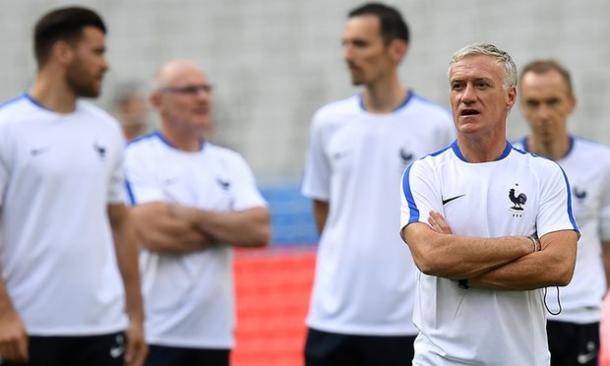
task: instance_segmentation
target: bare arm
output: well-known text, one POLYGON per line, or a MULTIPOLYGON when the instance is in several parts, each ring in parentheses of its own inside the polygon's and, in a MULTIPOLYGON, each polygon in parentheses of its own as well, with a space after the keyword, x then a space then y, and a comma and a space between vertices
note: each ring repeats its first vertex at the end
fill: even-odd
POLYGON ((327 220, 329 209, 329 205, 328 201, 325 201, 314 199, 313 202, 314 217, 317 229, 320 235, 324 229, 327 220))
POLYGON ((129 227, 129 213, 124 204, 109 204, 107 210, 110 223, 112 229, 113 239, 119 268, 123 282, 127 312, 129 319, 129 326, 126 332, 127 338, 127 349, 125 355, 125 360, 127 365, 142 365, 147 353, 147 347, 144 338, 143 324, 144 318, 143 304, 140 289, 140 283, 139 270, 135 237, 129 227))
POLYGON ((270 216, 267 207, 256 207, 239 211, 229 212, 219 212, 188 207, 172 205, 171 210, 172 214, 179 218, 185 219, 195 226, 215 243, 220 243, 243 247, 261 247, 267 245, 270 239, 270 216))
POLYGON ((147 249, 155 252, 178 253, 186 253, 201 250, 210 246, 212 242, 210 238, 199 230, 197 225, 187 219, 176 216, 172 205, 160 202, 151 202, 134 206, 131 210, 131 214, 136 232, 141 244, 147 249))
POLYGON ((607 289, 610 288, 610 242, 608 241, 603 241, 602 244, 602 252, 604 267, 605 272, 606 282, 607 289))
POLYGON ((0 358, 4 358, 8 361, 24 362, 28 360, 28 335, 27 337, 25 326, 14 307, 6 290, 3 279, 0 279, 0 358))
MULTIPOLYGON (((576 232, 569 230, 547 233, 540 240, 541 246, 540 251, 530 253, 504 265, 475 277, 469 277, 469 285, 473 287, 514 290, 526 290, 557 285, 567 285, 572 277, 576 258, 576 246, 577 236, 576 232)), ((433 230, 451 236, 451 230, 443 216, 435 212, 431 212, 429 222, 433 230)))
POLYGON ((576 232, 569 230, 548 233, 541 238, 541 251, 522 257, 511 263, 505 265, 478 277, 470 279, 470 286, 474 287, 513 290, 528 290, 550 286, 564 286, 568 284, 572 277, 575 265, 577 236, 576 232))
POLYGON ((401 235, 404 241, 408 244, 417 267, 425 274, 454 279, 465 279, 474 277, 490 271, 512 261, 531 253, 533 249, 531 240, 526 237, 510 236, 495 238, 486 238, 459 236, 436 231, 426 224, 422 223, 413 223, 403 228, 401 235))

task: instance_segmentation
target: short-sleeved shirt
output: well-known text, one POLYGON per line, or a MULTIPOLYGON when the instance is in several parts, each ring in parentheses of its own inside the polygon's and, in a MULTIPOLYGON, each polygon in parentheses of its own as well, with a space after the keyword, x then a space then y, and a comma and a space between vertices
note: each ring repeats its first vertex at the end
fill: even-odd
MULTIPOLYGON (((601 241, 610 241, 610 150, 607 146, 570 135, 570 146, 566 155, 556 162, 564 169, 569 179, 572 189, 572 201, 575 219, 581 231, 574 274, 569 285, 559 289, 562 312, 557 315, 549 315, 550 320, 578 323, 583 324, 599 322, 601 317, 601 303, 607 289, 602 255, 601 241)), ((557 296, 548 296, 547 302, 552 310, 559 310, 557 296)), ((527 137, 513 144, 527 152, 527 137)), ((552 294, 556 289, 550 289, 552 294)))
MULTIPOLYGON (((442 213, 455 235, 491 238, 506 236, 528 236, 536 233, 541 237, 548 233, 561 230, 578 230, 572 212, 569 183, 560 167, 550 160, 515 149, 508 142, 500 160, 480 163, 471 163, 466 161, 456 142, 449 147, 415 162, 404 172, 402 190, 401 227, 417 222, 427 223, 430 210, 442 213)), ((414 321, 420 333, 416 339, 414 365, 548 365, 550 358, 547 344, 545 310, 541 289, 526 291, 509 291, 471 288, 465 289, 459 287, 456 281, 419 272, 414 321)))
MULTIPOLYGON (((227 349, 233 346, 234 312, 232 265, 232 249, 227 245, 219 245, 201 251, 185 254, 163 254, 142 249, 140 256, 142 284, 146 313, 145 331, 148 342, 152 344, 178 347, 227 349)), ((266 205, 256 186, 252 172, 245 161, 238 153, 207 142, 196 152, 187 152, 174 148, 159 131, 135 140, 129 144, 126 154, 126 172, 131 201, 135 205, 150 202, 164 202, 219 212, 233 212, 266 205)))
POLYGON ((319 245, 314 287, 307 323, 311 327, 319 330, 345 334, 399 336, 417 334, 412 319, 413 302, 416 276, 415 267, 409 251, 398 234, 399 226, 400 197, 396 186, 406 165, 416 159, 450 144, 454 137, 455 129, 446 110, 412 93, 401 106, 391 113, 375 114, 365 111, 360 95, 329 104, 316 112, 313 118, 307 162, 302 190, 306 197, 329 202, 329 212, 319 245))
POLYGON ((104 112, 89 103, 78 101, 74 112, 63 114, 47 110, 29 95, 25 94, 0 106, 0 272, 16 310, 22 318, 29 335, 93 335, 115 332, 125 328, 124 294, 107 213, 107 204, 124 203, 124 190, 122 169, 124 142, 118 122, 104 112))

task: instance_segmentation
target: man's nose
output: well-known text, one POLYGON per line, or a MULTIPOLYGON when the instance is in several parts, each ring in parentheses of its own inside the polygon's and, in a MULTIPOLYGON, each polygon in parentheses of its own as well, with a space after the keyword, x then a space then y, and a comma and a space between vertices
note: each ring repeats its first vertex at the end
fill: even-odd
POLYGON ((476 101, 476 94, 475 89, 472 84, 468 83, 465 87, 465 88, 462 94, 462 101, 463 103, 470 104, 476 101))
POLYGON ((551 110, 546 104, 542 103, 537 107, 536 114, 538 118, 541 122, 545 122, 549 120, 551 116, 551 110))
POLYGON ((343 56, 345 61, 350 62, 352 61, 353 57, 353 48, 349 45, 343 45, 343 56))

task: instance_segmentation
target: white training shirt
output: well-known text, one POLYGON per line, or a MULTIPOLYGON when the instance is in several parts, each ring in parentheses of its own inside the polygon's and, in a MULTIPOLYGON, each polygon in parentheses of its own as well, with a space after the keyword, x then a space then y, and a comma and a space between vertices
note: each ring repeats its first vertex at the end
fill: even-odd
MULTIPOLYGON (((142 249, 140 257, 143 293, 146 311, 145 331, 148 343, 165 346, 227 349, 233 347, 234 313, 232 262, 232 249, 228 246, 217 246, 198 252, 186 254, 160 254, 142 249)), ((199 152, 184 152, 173 147, 158 131, 135 140, 129 144, 126 154, 126 171, 132 202, 136 204, 157 201, 221 212, 238 211, 267 205, 255 185, 253 174, 244 159, 238 153, 205 142, 199 152)))
MULTIPOLYGON (((560 230, 578 230, 572 214, 569 184, 560 167, 552 161, 514 149, 509 143, 498 161, 479 163, 466 162, 456 142, 449 147, 415 162, 404 173, 402 191, 401 227, 417 222, 427 223, 430 210, 441 212, 456 235, 492 238, 504 236, 526 236, 536 233, 541 237, 548 233, 560 230)), ((545 312, 542 289, 527 291, 507 291, 458 287, 457 281, 424 274, 419 272, 414 321, 420 333, 416 339, 414 365, 507 365, 548 365, 550 361, 547 342, 545 312)))
POLYGON ((123 286, 118 268, 107 212, 107 204, 124 203, 124 190, 122 168, 124 143, 119 125, 113 118, 89 103, 78 101, 74 113, 60 114, 47 109, 25 94, 0 106, 0 272, 13 304, 24 322, 29 335, 48 336, 96 335, 120 331, 126 327, 123 286))
MULTIPOLYGON (((581 231, 574 274, 570 284, 566 287, 561 287, 559 291, 562 310, 558 316, 549 315, 550 320, 562 321, 582 324, 599 322, 601 317, 601 308, 602 300, 607 288, 601 248, 601 241, 610 241, 610 149, 604 145, 583 139, 570 136, 570 147, 566 155, 556 162, 564 169, 570 181, 572 189, 572 204, 576 221, 581 231)), ((547 302, 553 311, 557 311, 559 306, 554 288, 550 288, 547 302)), ((526 137, 513 145, 527 152, 527 142, 526 137)))
POLYGON ((454 127, 446 110, 411 93, 402 105, 392 113, 374 114, 365 111, 359 95, 329 104, 316 112, 313 119, 302 194, 310 198, 329 202, 329 214, 320 240, 313 293, 307 323, 311 328, 336 333, 370 335, 415 335, 417 331, 412 322, 412 315, 416 273, 410 252, 399 236, 400 221, 398 217, 400 197, 396 186, 406 165, 411 161, 450 144, 454 137, 454 127))

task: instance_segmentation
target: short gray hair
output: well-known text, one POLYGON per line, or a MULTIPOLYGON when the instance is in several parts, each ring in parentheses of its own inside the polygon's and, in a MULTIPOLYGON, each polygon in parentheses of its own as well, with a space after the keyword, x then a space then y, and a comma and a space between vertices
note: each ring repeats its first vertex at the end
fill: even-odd
POLYGON ((503 84, 505 91, 517 85, 517 68, 511 56, 506 52, 489 43, 477 43, 466 46, 454 53, 449 64, 449 70, 452 65, 468 56, 483 55, 495 58, 498 63, 501 64, 504 70, 503 84))

